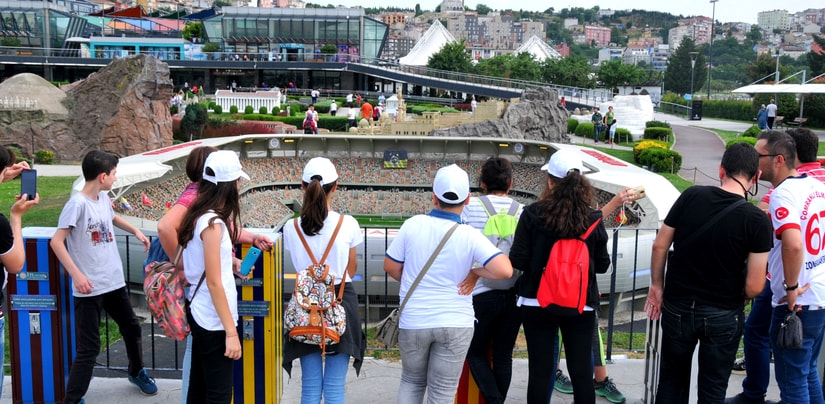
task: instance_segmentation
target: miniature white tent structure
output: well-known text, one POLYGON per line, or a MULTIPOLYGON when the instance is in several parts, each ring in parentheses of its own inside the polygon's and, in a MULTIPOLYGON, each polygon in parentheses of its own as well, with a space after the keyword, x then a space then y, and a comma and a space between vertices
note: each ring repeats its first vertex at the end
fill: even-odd
POLYGON ((537 61, 543 61, 547 59, 561 59, 561 54, 537 36, 534 35, 521 45, 514 53, 516 55, 523 52, 527 52, 533 55, 537 61))
POLYGON ((423 34, 421 38, 407 55, 399 59, 399 64, 413 66, 425 66, 430 56, 440 51, 443 46, 449 43, 456 42, 454 37, 437 19, 428 30, 423 34))

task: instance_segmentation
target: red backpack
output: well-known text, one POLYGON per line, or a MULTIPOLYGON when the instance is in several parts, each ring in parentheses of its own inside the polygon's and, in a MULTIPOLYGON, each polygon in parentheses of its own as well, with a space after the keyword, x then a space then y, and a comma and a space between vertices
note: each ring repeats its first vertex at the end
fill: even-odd
POLYGON ((588 247, 585 241, 602 220, 598 219, 579 238, 560 239, 553 245, 541 278, 537 294, 537 299, 541 307, 550 309, 559 314, 573 315, 582 313, 587 299, 590 257, 588 247))

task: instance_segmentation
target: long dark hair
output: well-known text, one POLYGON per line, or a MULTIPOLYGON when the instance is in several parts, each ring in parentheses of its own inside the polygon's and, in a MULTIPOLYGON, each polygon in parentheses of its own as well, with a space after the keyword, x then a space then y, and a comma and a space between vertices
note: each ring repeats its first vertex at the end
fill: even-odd
POLYGON ((12 150, 5 146, 0 146, 0 171, 5 168, 13 165, 16 161, 16 156, 12 150))
POLYGON ((559 178, 549 175, 553 185, 545 188, 536 204, 539 218, 544 220, 547 228, 558 234, 560 238, 572 238, 577 237, 586 232, 590 224, 591 202, 594 196, 593 188, 585 176, 577 170, 570 170, 564 178, 559 178))
MULTIPOLYGON (((209 220, 209 225, 213 224, 215 220, 219 218, 227 225, 232 242, 236 243, 239 237, 241 229, 240 222, 240 209, 239 194, 236 181, 222 182, 215 184, 209 181, 201 179, 198 184, 198 195, 185 214, 178 233, 178 243, 185 248, 194 235, 195 225, 199 217, 212 209, 218 216, 209 220)), ((211 169, 207 167, 207 174, 212 175, 211 169)))
POLYGON ((187 176, 191 182, 197 182, 201 179, 206 159, 212 152, 218 151, 217 148, 210 146, 200 146, 191 150, 185 165, 185 171, 187 176))
POLYGON ((303 204, 300 216, 301 220, 300 224, 303 231, 306 235, 311 236, 318 234, 321 229, 328 214, 328 199, 330 194, 338 182, 336 181, 322 186, 320 176, 313 176, 311 182, 302 182, 304 190, 303 204))

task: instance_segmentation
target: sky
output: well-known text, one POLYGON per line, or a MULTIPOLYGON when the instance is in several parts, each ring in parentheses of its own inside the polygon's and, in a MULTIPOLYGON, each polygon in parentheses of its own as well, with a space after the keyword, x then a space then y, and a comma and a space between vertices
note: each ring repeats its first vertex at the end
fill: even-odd
MULTIPOLYGON (((514 2, 510 0, 465 0, 465 6, 474 10, 478 4, 483 4, 495 10, 509 9, 520 10, 543 11, 551 7, 557 10, 574 7, 592 8, 597 5, 602 9, 642 9, 652 11, 668 12, 672 14, 685 16, 700 15, 711 17, 713 13, 713 5, 707 0, 648 0, 594 1, 590 0, 544 1, 532 1, 514 2)), ((795 0, 787 7, 777 0, 719 0, 715 6, 715 16, 717 21, 726 22, 744 22, 757 24, 757 12, 784 9, 791 13, 802 11, 809 8, 825 8, 822 0, 795 0)), ((338 0, 347 6, 380 7, 386 7, 390 4, 384 0, 338 0)), ((420 4, 423 10, 433 10, 440 4, 440 0, 408 0, 402 3, 407 7, 413 8, 416 4, 420 4)), ((324 0, 308 0, 314 3, 325 4, 324 0)), ((339 4, 333 0, 332 4, 339 4)))

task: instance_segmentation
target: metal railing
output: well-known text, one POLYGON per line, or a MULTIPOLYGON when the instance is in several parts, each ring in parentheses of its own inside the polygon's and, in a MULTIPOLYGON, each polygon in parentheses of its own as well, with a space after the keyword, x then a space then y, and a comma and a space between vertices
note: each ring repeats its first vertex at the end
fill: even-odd
MULTIPOLYGON (((638 318, 632 307, 635 301, 646 296, 648 268, 643 263, 649 262, 643 257, 649 257, 650 252, 638 250, 643 234, 650 234, 654 229, 619 228, 607 230, 614 238, 608 247, 612 260, 608 291, 602 291, 603 296, 601 317, 607 319, 606 334, 606 360, 610 360, 618 350, 614 344, 617 327, 621 327, 623 333, 629 334, 629 345, 622 348, 621 352, 641 352, 644 348, 643 344, 634 344, 633 339, 634 334, 646 332, 644 324, 637 324, 646 318, 638 318), (621 275, 633 277, 633 289, 628 292, 616 292, 616 283, 619 272, 617 264, 621 260, 632 269, 621 275), (629 321, 618 325, 614 319, 619 306, 629 303, 630 315, 629 321), (633 245, 633 257, 620 257, 620 246, 633 245), (643 284, 636 284, 636 278, 644 279, 643 284)), ((387 276, 382 267, 374 264, 367 258, 359 263, 359 273, 353 281, 359 294, 359 305, 363 314, 362 319, 363 330, 375 326, 375 318, 381 318, 391 310, 398 306, 398 283, 387 276)), ((162 336, 153 318, 149 317, 144 323, 144 342, 148 331, 149 344, 144 343, 144 360, 147 367, 167 377, 178 377, 185 344, 162 336)), ((142 284, 143 274, 142 261, 146 258, 142 254, 143 244, 136 241, 132 235, 116 235, 123 258, 127 287, 139 314, 148 316, 149 312, 144 310, 142 284)), ((125 370, 126 359, 121 350, 114 359, 110 351, 117 342, 106 339, 104 343, 105 347, 98 358, 97 368, 108 370, 125 370)), ((291 292, 291 284, 285 281, 282 294, 285 304, 291 292)), ((385 230, 383 244, 385 250, 391 241, 385 230)), ((364 257, 369 257, 366 242, 362 246, 364 257)), ((377 346, 367 346, 372 350, 384 350, 389 349, 377 346)), ((104 326, 104 339, 108 334, 108 326, 104 326)), ((282 313, 272 313, 278 317, 282 313)))
POLYGON ((674 103, 666 102, 660 102, 658 106, 655 109, 655 111, 678 116, 689 120, 691 113, 691 107, 689 106, 674 103))

